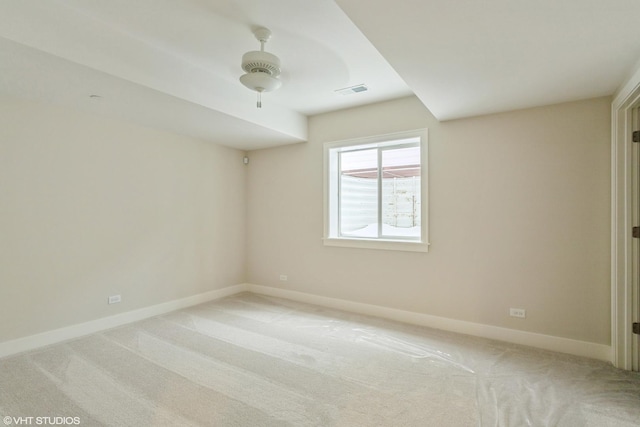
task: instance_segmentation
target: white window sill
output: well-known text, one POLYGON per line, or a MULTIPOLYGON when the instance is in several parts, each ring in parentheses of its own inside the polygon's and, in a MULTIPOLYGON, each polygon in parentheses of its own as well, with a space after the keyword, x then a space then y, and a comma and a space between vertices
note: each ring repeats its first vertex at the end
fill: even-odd
POLYGON ((418 252, 428 252, 429 243, 417 241, 402 241, 394 240, 372 239, 339 238, 332 238, 324 238, 323 241, 325 246, 369 249, 401 251, 418 252))

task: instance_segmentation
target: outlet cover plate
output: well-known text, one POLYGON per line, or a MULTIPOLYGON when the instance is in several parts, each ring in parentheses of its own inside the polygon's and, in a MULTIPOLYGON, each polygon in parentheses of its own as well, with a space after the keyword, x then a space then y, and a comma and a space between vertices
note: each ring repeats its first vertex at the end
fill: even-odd
POLYGON ((510 308, 509 314, 513 317, 524 318, 526 318, 526 311, 525 309, 515 308, 510 308))

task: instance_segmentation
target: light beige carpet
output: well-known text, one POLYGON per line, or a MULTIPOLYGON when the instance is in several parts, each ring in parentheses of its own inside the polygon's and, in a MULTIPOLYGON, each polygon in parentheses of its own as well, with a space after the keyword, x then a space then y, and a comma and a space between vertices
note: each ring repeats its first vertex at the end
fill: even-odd
POLYGON ((387 321, 284 300, 245 293, 72 341, 0 360, 0 424, 7 417, 76 417, 82 426, 476 426, 640 426, 640 375, 615 369, 606 363, 387 321))

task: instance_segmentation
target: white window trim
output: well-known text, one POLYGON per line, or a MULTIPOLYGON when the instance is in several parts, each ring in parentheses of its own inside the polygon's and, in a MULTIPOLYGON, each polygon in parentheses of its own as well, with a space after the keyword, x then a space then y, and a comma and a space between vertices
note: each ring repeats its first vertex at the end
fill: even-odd
POLYGON ((416 130, 359 138, 324 143, 323 186, 324 233, 323 240, 325 246, 370 249, 390 250, 420 252, 427 252, 429 247, 428 188, 428 132, 426 128, 416 130), (331 218, 330 211, 330 158, 330 150, 337 148, 359 145, 373 144, 415 137, 420 137, 421 155, 421 235, 420 240, 404 240, 374 239, 351 237, 338 237, 330 236, 330 222, 331 218))

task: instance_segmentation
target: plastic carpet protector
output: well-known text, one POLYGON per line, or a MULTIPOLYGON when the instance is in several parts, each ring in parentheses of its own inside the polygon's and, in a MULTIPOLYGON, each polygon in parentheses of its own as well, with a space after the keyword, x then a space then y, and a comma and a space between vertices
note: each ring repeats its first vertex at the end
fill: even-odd
POLYGON ((35 416, 67 417, 87 426, 315 426, 321 427, 426 426, 594 426, 640 426, 640 374, 615 369, 609 363, 338 311, 281 299, 250 294, 242 294, 0 360, 0 419, 18 420, 35 416))
MULTIPOLYGON (((449 365, 452 369, 449 374, 439 378, 443 387, 452 382, 453 377, 468 374, 474 377, 478 412, 480 424, 488 426, 546 426, 569 425, 581 426, 626 425, 640 425, 640 379, 637 375, 615 370, 596 361, 574 359, 569 356, 554 354, 533 349, 516 349, 503 345, 493 348, 494 352, 474 352, 469 349, 447 352, 435 347, 421 345, 384 335, 376 335, 370 331, 363 331, 360 339, 391 351, 399 352, 411 358, 431 360, 435 364, 449 365)), ((439 387, 432 378, 431 386, 439 387)))
MULTIPOLYGON (((411 360, 417 382, 432 389, 443 390, 454 388, 461 378, 473 379, 478 425, 487 426, 640 426, 640 374, 617 369, 605 362, 523 346, 468 336, 325 309, 319 309, 320 316, 296 315, 292 312, 278 321, 284 322, 287 318, 293 328, 312 329, 328 338, 375 347, 411 360), (363 321, 380 327, 364 327, 359 323, 363 321)), ((306 308, 304 304, 286 301, 286 305, 299 309, 306 308)), ((261 297, 282 303, 284 300, 261 297)))
POLYGON ((479 426, 640 426, 640 374, 619 370, 608 364, 599 361, 499 342, 429 330, 438 339, 421 339, 421 344, 416 344, 416 336, 412 335, 402 339, 402 334, 390 335, 378 329, 353 328, 349 333, 355 341, 360 341, 413 359, 417 365, 421 363, 436 367, 440 373, 429 375, 428 387, 443 389, 460 377, 467 376, 474 379, 479 426))

